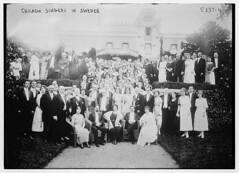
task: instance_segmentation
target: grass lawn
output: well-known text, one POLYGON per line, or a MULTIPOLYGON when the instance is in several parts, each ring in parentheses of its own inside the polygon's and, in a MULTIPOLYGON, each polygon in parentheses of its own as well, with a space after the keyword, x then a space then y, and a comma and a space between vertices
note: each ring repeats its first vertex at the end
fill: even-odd
POLYGON ((21 169, 26 168, 28 169, 43 168, 59 153, 65 148, 68 146, 66 144, 62 144, 58 145, 51 143, 41 139, 42 138, 35 138, 32 140, 29 138, 25 137, 21 137, 13 141, 10 141, 5 149, 5 168, 10 169, 21 169))
POLYGON ((189 139, 183 138, 179 136, 167 136, 159 138, 159 143, 177 162, 180 166, 180 168, 198 168, 213 169, 222 168, 231 169, 235 168, 235 160, 233 138, 232 134, 214 134, 206 131, 204 140, 195 136, 198 134, 191 135, 189 139))

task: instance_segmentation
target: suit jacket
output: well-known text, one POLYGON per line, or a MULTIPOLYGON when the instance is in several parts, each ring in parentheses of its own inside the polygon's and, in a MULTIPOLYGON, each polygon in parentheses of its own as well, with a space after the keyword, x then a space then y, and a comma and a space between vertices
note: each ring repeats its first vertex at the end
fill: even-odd
POLYGON ((81 113, 84 117, 84 114, 86 110, 87 105, 85 104, 87 103, 85 99, 81 97, 79 97, 79 101, 76 97, 72 97, 74 98, 71 98, 71 101, 72 113, 70 114, 74 115, 75 114, 77 109, 77 105, 79 105, 81 108, 81 113))
POLYGON ((185 62, 182 60, 180 59, 175 62, 174 63, 173 70, 174 76, 181 76, 181 72, 185 72, 185 62))
MULTIPOLYGON (((41 93, 37 89, 35 89, 36 90, 36 94, 34 98, 34 94, 33 95, 34 102, 33 102, 33 108, 35 110, 35 108, 37 107, 37 103, 36 103, 37 95, 41 93)), ((31 88, 30 89, 31 90, 31 88)), ((33 92, 32 93, 33 93, 33 92)))
MULTIPOLYGON (((54 96, 53 99, 53 104, 54 116, 57 116, 59 120, 60 119, 64 119, 66 115, 66 109, 65 111, 63 110, 65 105, 64 101, 63 100, 60 95, 61 94, 58 94, 54 96)), ((65 101, 66 102, 67 102, 66 98, 65 101)))
MULTIPOLYGON (((95 112, 91 112, 93 113, 90 113, 89 118, 89 120, 92 124, 92 126, 96 126, 96 121, 95 112)), ((101 112, 99 112, 98 115, 99 122, 101 125, 100 126, 104 125, 105 120, 101 112)))
POLYGON ((195 61, 195 65, 194 69, 197 76, 199 76, 202 72, 204 75, 202 76, 205 76, 206 62, 203 58, 202 59, 201 57, 199 62, 197 62, 198 60, 195 61))
POLYGON ((29 97, 29 101, 27 101, 26 93, 25 92, 24 88, 23 88, 19 91, 18 95, 19 101, 20 110, 23 112, 28 111, 26 112, 33 111, 35 107, 34 106, 35 104, 32 91, 31 92, 28 88, 29 97))
MULTIPOLYGON (((126 114, 124 117, 124 120, 129 121, 130 116, 130 112, 129 112, 127 113, 126 114)), ((137 113, 134 113, 134 120, 137 121, 140 119, 140 118, 137 113)))
MULTIPOLYGON (((196 100, 198 97, 196 93, 192 93, 191 100, 190 99, 191 103, 191 107, 195 107, 195 104, 196 100)), ((188 94, 189 98, 190 98, 189 92, 188 94)))
POLYGON ((54 115, 53 103, 54 93, 53 96, 52 100, 51 97, 49 93, 47 91, 44 95, 43 93, 40 103, 40 105, 43 112, 42 111, 42 116, 43 122, 44 122, 48 121, 52 119, 54 115))
MULTIPOLYGON (((169 108, 170 105, 170 103, 169 105, 171 97, 168 93, 167 104, 169 108)), ((164 104, 164 95, 161 96, 162 102, 162 109, 165 109, 163 108, 164 104)))
POLYGON ((133 97, 133 101, 135 108, 135 112, 136 112, 141 116, 142 116, 144 112, 144 108, 143 105, 144 107, 143 94, 142 96, 139 92, 136 98, 136 96, 133 97))
POLYGON ((144 103, 143 107, 148 106, 150 106, 150 111, 152 112, 153 111, 154 103, 154 97, 151 93, 149 96, 148 102, 147 99, 147 95, 146 93, 143 97, 143 103, 144 103))
MULTIPOLYGON (((111 99, 108 97, 106 97, 106 111, 110 111, 111 107, 111 99)), ((98 101, 100 109, 101 109, 102 100, 103 96, 102 95, 99 99, 99 103, 98 101)))

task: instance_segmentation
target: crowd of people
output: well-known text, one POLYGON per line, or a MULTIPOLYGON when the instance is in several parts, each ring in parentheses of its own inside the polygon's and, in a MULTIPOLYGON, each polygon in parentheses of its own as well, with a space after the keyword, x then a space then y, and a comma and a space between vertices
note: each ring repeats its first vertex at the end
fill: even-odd
MULTIPOLYGON (((97 147, 106 143, 105 136, 107 135, 112 143, 116 145, 123 137, 123 128, 133 144, 137 141, 138 145, 142 146, 157 142, 158 136, 173 135, 179 135, 183 132, 182 137, 189 138, 189 131, 200 131, 199 137, 204 138, 204 131, 208 131, 208 122, 206 110, 208 108, 207 101, 203 96, 203 92, 200 90, 196 92, 191 85, 187 90, 183 88, 177 93, 166 88, 162 89, 152 89, 150 82, 150 77, 157 77, 155 74, 148 73, 147 64, 140 60, 122 60, 118 58, 113 60, 105 60, 97 58, 94 62, 91 58, 85 58, 82 68, 85 72, 81 75, 80 82, 80 86, 73 85, 72 87, 59 86, 55 80, 50 86, 45 86, 34 80, 25 80, 22 90, 19 91, 19 112, 23 118, 22 127, 22 134, 33 138, 35 133, 42 133, 44 138, 58 144, 70 140, 72 130, 77 134, 77 143, 81 148, 88 147, 94 142, 97 147), (139 136, 134 136, 134 129, 139 129, 139 136), (99 131, 101 132, 99 137, 99 131)), ((158 79, 162 78, 161 71, 162 61, 156 65, 159 67, 159 74, 158 79)), ((67 77, 69 69, 62 68, 62 76, 67 77)), ((171 61, 171 57, 164 56, 167 60, 166 69, 170 69, 167 64, 171 61)), ((195 60, 195 64, 199 63, 203 59, 198 52, 199 60, 195 60)), ((185 70, 184 81, 187 70, 187 65, 186 61, 179 64, 185 64, 185 70)), ((202 80, 202 75, 198 77, 196 72, 195 81, 202 80)), ((67 57, 64 51, 61 57, 67 57)), ((189 54, 184 55, 190 60, 189 54)), ((169 78, 166 72, 166 80, 169 78)), ((183 78, 182 76, 177 79, 183 78)))
MULTIPOLYGON (((15 59, 15 61, 11 63, 12 74, 19 79, 23 73, 23 75, 30 80, 49 79, 68 79, 77 80, 82 79, 82 75, 89 72, 93 77, 96 72, 94 71, 100 67, 107 66, 112 63, 112 60, 102 60, 96 57, 96 63, 91 59, 84 56, 80 56, 72 52, 63 52, 60 57, 60 59, 56 58, 56 54, 53 52, 46 52, 40 53, 36 51, 24 53, 23 54, 22 58, 15 59)), ((160 58, 158 60, 154 61, 147 59, 138 59, 136 64, 135 62, 133 66, 137 65, 141 65, 145 69, 148 80, 151 85, 153 81, 164 82, 172 82, 195 83, 208 83, 213 85, 217 84, 216 83, 215 75, 217 78, 217 73, 219 65, 218 53, 215 52, 213 59, 209 56, 204 55, 201 51, 197 52, 192 52, 194 53, 185 52, 181 54, 169 55, 164 55, 160 58)), ((116 69, 119 64, 123 64, 127 63, 126 60, 119 59, 118 64, 116 64, 116 69)), ((124 67, 122 70, 126 70, 124 67)))

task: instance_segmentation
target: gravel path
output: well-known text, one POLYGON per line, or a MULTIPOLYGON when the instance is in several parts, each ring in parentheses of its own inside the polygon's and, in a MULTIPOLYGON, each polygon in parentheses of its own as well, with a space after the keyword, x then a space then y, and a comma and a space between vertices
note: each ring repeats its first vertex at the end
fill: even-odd
POLYGON ((86 148, 82 149, 78 147, 74 148, 75 147, 69 147, 60 154, 47 165, 46 168, 178 168, 177 164, 169 154, 159 145, 154 145, 142 147, 135 145, 133 145, 129 142, 122 142, 115 145, 108 143, 104 146, 101 146, 98 148, 93 145, 91 148, 86 148))

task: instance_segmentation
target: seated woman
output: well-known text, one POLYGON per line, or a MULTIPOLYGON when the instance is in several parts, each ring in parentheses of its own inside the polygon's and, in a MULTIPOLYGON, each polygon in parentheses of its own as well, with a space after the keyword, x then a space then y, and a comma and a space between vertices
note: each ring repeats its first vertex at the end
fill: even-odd
POLYGON ((85 125, 85 119, 83 115, 81 113, 80 115, 81 111, 81 110, 80 106, 77 106, 77 110, 76 114, 73 115, 71 121, 72 127, 74 128, 77 135, 77 145, 78 143, 83 150, 84 146, 83 143, 86 143, 86 147, 90 148, 89 143, 88 145, 89 139, 89 132, 85 127, 84 129, 85 125))
POLYGON ((153 113, 150 112, 150 108, 149 106, 145 106, 145 113, 140 119, 140 124, 141 128, 138 140, 137 145, 144 146, 146 144, 150 145, 150 143, 155 142, 157 138, 157 134, 158 130, 156 123, 155 117, 153 113))
POLYGON ((106 112, 104 115, 104 116, 108 123, 109 127, 110 136, 113 144, 116 145, 117 143, 117 141, 119 141, 121 136, 120 136, 122 133, 121 122, 123 118, 121 113, 118 110, 118 105, 113 105, 113 111, 106 112))

